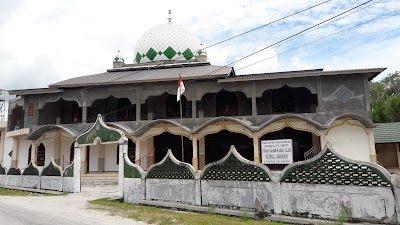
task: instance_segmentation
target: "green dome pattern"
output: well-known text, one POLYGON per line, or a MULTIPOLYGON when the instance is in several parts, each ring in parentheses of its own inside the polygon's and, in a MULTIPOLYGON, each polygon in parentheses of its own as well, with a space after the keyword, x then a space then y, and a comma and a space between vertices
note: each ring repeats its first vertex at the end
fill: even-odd
POLYGON ((190 60, 195 59, 196 56, 206 54, 202 49, 202 46, 200 40, 193 33, 181 26, 170 23, 166 24, 162 24, 152 28, 143 34, 138 42, 135 50, 134 61, 137 63, 141 63, 164 60, 190 60))

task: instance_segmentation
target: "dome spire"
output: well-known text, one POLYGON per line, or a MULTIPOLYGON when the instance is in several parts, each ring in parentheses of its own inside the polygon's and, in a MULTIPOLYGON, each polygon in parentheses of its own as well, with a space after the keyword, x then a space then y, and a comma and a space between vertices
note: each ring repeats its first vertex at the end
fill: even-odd
POLYGON ((171 15, 171 10, 169 9, 168 11, 169 15, 168 20, 170 24, 172 20, 171 15))

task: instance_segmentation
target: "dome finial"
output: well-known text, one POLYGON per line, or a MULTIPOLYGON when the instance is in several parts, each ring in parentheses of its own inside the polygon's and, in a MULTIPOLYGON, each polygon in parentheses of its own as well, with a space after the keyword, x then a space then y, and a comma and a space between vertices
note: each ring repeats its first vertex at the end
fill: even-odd
POLYGON ((168 20, 169 22, 170 24, 172 20, 171 15, 171 10, 170 9, 168 10, 169 16, 168 20))

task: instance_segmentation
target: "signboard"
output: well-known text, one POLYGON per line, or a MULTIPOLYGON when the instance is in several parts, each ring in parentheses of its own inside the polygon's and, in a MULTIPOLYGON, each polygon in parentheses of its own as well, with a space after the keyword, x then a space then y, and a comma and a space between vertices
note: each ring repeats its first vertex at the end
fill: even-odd
POLYGON ((261 141, 261 145, 262 163, 265 164, 289 164, 293 163, 293 146, 292 139, 281 139, 277 140, 263 140, 261 141))

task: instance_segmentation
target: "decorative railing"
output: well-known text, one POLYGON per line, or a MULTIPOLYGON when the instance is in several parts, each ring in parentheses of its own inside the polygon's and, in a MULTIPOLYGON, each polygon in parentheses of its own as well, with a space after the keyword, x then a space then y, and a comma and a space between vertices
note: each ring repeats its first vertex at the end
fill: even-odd
POLYGON ((236 148, 232 145, 227 155, 222 159, 216 162, 206 165, 203 170, 201 177, 201 179, 210 180, 221 180, 244 181, 256 181, 267 182, 271 181, 268 168, 261 164, 250 161, 244 158, 237 152, 236 148))
POLYGON ((336 153, 328 143, 322 152, 312 159, 288 165, 282 172, 281 182, 288 183, 298 183, 321 184, 344 185, 369 186, 391 186, 390 175, 386 170, 377 165, 372 163, 348 159, 336 153))
POLYGON ((194 175, 195 171, 192 165, 180 161, 175 158, 172 153, 171 150, 168 150, 167 155, 158 163, 151 166, 148 171, 147 174, 146 178, 163 179, 194 179, 194 175))
POLYGON ((304 154, 304 159, 307 160, 312 158, 316 156, 316 154, 317 156, 320 151, 321 153, 321 145, 319 144, 317 144, 314 146, 306 152, 304 154))

